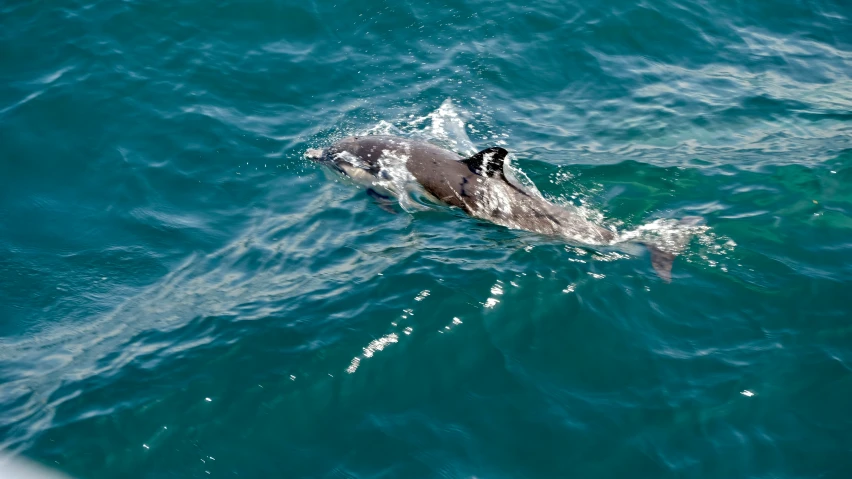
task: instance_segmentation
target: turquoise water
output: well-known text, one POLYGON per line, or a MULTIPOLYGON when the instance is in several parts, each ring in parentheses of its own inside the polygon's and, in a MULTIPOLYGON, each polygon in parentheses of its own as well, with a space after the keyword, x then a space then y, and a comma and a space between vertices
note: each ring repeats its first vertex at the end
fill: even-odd
POLYGON ((0 414, 0 449, 34 459, 80 478, 289 477, 613 478, 847 478, 852 474, 852 8, 845 0, 465 2, 129 1, 11 1, 0 4, 0 414), (422 137, 460 151, 499 144, 510 150, 513 168, 553 201, 577 205, 599 223, 630 232, 686 216, 702 216, 706 226, 677 258, 670 285, 655 276, 645 248, 597 249, 494 226, 447 208, 386 212, 361 191, 304 159, 304 152, 348 135, 372 133, 422 137))

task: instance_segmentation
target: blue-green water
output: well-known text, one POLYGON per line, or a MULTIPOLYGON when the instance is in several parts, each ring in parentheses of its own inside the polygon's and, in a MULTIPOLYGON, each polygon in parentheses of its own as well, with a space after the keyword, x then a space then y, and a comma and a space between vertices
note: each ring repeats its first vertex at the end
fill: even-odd
POLYGON ((10 1, 0 7, 0 446, 81 478, 290 477, 616 478, 847 478, 852 473, 852 7, 846 0, 467 2, 143 1, 10 1), (424 136, 444 145, 509 148, 514 166, 552 200, 581 205, 604 224, 632 231, 659 219, 701 215, 709 227, 677 258, 671 285, 656 277, 643 247, 624 253, 573 245, 484 223, 449 209, 388 213, 363 193, 302 158, 305 151, 350 134, 374 132, 424 136))

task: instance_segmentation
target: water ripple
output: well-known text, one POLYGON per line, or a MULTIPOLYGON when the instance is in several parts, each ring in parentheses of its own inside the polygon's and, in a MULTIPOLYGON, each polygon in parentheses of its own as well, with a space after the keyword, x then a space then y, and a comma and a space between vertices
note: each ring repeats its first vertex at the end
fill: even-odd
POLYGON ((54 4, 13 1, 0 4, 0 121, 0 449, 35 458, 81 478, 186 476, 295 477, 846 477, 850 364, 847 288, 852 280, 852 126, 852 13, 844 2, 820 0, 793 2, 538 2, 367 3, 262 1, 182 2, 65 2, 54 4), (619 249, 581 247, 483 223, 446 207, 390 213, 302 156, 349 134, 398 134, 432 141, 465 155, 496 144, 511 150, 511 177, 555 202, 576 207, 601 224, 636 233, 681 217, 701 215, 708 229, 695 233, 676 260, 671 285, 660 282, 641 243, 619 249))

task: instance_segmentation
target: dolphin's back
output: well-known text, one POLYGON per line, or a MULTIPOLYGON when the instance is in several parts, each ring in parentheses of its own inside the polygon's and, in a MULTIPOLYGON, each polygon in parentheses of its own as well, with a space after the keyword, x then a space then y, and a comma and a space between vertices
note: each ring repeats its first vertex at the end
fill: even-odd
POLYGON ((476 174, 470 170, 468 166, 460 161, 462 158, 454 153, 427 143, 415 142, 412 147, 406 166, 411 174, 424 188, 428 192, 444 203, 461 208, 467 213, 471 213, 471 202, 475 193, 476 174))
POLYGON ((470 214, 469 206, 463 199, 467 193, 466 183, 472 180, 476 175, 461 161, 462 157, 454 152, 426 142, 390 136, 373 135, 343 139, 332 147, 329 152, 333 155, 340 151, 345 151, 354 155, 375 170, 379 170, 381 158, 387 154, 399 158, 405 158, 405 166, 417 182, 429 193, 444 203, 461 208, 470 214))

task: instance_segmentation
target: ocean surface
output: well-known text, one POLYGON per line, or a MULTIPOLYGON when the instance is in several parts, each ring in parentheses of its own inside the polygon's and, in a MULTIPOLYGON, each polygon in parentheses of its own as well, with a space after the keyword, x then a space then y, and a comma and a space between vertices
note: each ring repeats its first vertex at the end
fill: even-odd
POLYGON ((120 478, 831 478, 852 478, 852 3, 845 0, 462 1, 130 0, 5 0, 0 12, 0 451, 35 460, 79 479, 120 478), (634 241, 612 248, 575 244, 494 225, 442 206, 382 208, 361 189, 306 159, 304 153, 349 135, 382 133, 425 139, 465 154, 496 145, 509 149, 513 175, 555 203, 577 208, 592 221, 628 234, 666 236, 684 216, 704 218, 676 259, 671 284, 655 275, 647 249, 634 241))

